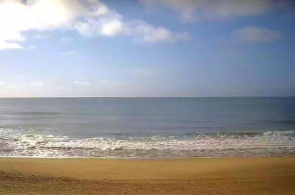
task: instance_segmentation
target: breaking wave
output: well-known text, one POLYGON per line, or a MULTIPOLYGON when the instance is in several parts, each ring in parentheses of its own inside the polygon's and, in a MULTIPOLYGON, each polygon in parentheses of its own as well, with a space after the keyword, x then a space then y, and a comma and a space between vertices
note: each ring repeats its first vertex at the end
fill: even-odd
POLYGON ((97 157, 104 158, 170 158, 193 157, 254 157, 277 156, 291 156, 295 155, 295 130, 285 131, 244 132, 208 134, 189 134, 182 136, 161 136, 139 137, 118 137, 114 138, 106 137, 101 137, 82 139, 76 139, 61 135, 39 134, 35 132, 7 129, 0 129, 0 156, 9 157, 27 157, 58 158, 68 158, 72 157, 85 158, 97 157))

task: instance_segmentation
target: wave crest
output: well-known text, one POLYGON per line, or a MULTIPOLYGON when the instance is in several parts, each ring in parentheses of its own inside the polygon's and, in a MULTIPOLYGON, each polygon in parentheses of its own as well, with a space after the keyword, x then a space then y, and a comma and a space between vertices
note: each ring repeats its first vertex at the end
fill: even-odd
POLYGON ((249 132, 222 133, 216 134, 194 134, 183 136, 162 136, 140 137, 113 138, 103 137, 80 139, 74 139, 66 136, 62 136, 47 134, 34 134, 26 132, 17 132, 7 129, 0 129, 0 156, 21 156, 44 157, 111 157, 124 158, 128 157, 137 158, 157 158, 192 157, 196 156, 203 157, 230 157, 234 156, 238 157, 275 156, 287 156, 295 154, 295 131, 279 131, 249 132))

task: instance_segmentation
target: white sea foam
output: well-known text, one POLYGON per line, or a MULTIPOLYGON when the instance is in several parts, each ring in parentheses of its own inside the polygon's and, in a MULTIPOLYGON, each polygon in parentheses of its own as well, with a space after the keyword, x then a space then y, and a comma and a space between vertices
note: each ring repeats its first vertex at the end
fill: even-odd
POLYGON ((233 156, 239 157, 274 156, 286 156, 295 155, 295 131, 266 131, 260 134, 246 132, 242 132, 230 134, 193 135, 188 137, 166 137, 160 136, 124 138, 126 139, 100 137, 96 138, 80 139, 74 139, 66 136, 62 136, 47 134, 32 134, 26 131, 18 131, 7 129, 0 129, 0 156, 21 156, 44 157, 112 157, 153 158, 186 157, 200 156, 201 157, 218 157, 222 156, 226 157, 233 156))

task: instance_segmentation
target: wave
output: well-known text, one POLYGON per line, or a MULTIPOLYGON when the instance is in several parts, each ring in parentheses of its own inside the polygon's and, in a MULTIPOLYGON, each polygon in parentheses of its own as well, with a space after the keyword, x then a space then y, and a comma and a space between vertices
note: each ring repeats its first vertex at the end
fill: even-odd
POLYGON ((129 137, 116 137, 118 138, 102 137, 79 139, 71 138, 67 136, 58 135, 54 135, 47 133, 39 134, 35 132, 6 129, 0 129, 0 156, 46 157, 84 157, 125 158, 164 158, 187 157, 246 157, 269 156, 286 156, 295 155, 295 130, 288 131, 238 132, 207 134, 192 134, 181 136, 161 136, 129 137))

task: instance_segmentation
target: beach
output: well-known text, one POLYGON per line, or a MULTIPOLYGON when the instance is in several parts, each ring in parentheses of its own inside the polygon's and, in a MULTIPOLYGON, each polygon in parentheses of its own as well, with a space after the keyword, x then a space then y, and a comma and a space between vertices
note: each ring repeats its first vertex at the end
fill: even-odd
POLYGON ((179 159, 76 159, 49 159, 27 158, 0 158, 0 194, 285 194, 295 194, 295 157, 277 158, 271 157, 269 158, 201 158, 179 159))
POLYGON ((0 115, 2 119, 0 129, 0 194, 214 194, 239 195, 272 194, 295 195, 295 142, 294 119, 294 98, 52 98, 29 98, 27 99, 0 99, 0 115))

